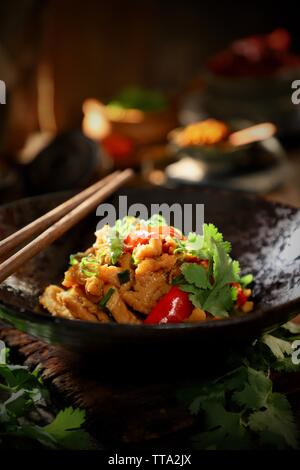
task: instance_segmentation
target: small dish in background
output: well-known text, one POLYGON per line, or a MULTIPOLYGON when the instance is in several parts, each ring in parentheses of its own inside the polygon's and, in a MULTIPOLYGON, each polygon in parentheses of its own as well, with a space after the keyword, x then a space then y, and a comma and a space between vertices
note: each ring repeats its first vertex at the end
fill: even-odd
POLYGON ((146 145, 156 143, 164 142, 169 131, 177 125, 177 114, 175 108, 161 92, 133 87, 124 90, 105 106, 105 112, 112 128, 112 134, 121 135, 130 139, 137 145, 146 145))

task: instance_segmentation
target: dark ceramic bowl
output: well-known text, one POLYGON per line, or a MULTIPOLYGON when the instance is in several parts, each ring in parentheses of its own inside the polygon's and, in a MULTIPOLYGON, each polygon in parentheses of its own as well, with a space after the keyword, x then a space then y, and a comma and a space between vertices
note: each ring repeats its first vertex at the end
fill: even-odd
MULTIPOLYGON (((134 354, 143 359, 147 353, 151 355, 163 351, 166 359, 177 353, 181 356, 200 349, 212 350, 224 344, 230 345, 251 341, 263 331, 267 331, 286 321, 300 312, 300 211, 289 207, 270 203, 255 197, 246 197, 234 192, 224 192, 208 189, 184 188, 179 190, 156 188, 121 190, 120 194, 128 194, 128 205, 134 202, 155 203, 205 203, 205 221, 215 223, 233 245, 233 256, 239 259, 244 273, 252 272, 255 276, 254 292, 255 310, 250 314, 226 320, 189 324, 155 326, 107 324, 99 324, 55 318, 39 309, 38 297, 47 284, 60 281, 67 266, 70 253, 85 249, 93 240, 97 219, 91 216, 25 265, 15 274, 0 285, 0 318, 20 329, 49 343, 58 344, 84 352, 91 351, 105 352, 106 356, 113 353, 134 354)), ((0 234, 2 238, 56 205, 69 195, 57 193, 18 201, 0 208, 0 234)), ((111 200, 117 203, 117 195, 111 200)))

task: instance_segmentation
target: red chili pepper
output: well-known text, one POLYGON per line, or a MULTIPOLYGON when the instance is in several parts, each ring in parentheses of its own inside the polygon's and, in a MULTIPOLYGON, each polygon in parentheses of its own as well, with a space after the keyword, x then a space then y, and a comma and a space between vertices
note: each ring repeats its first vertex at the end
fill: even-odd
POLYGON ((163 296, 158 302, 152 310, 144 322, 146 324, 156 324, 175 323, 179 323, 183 321, 190 316, 194 307, 192 303, 189 299, 188 293, 181 291, 177 286, 173 286, 168 293, 163 296))
POLYGON ((237 303, 238 306, 241 307, 247 302, 247 298, 243 292, 242 290, 238 292, 237 303))
POLYGON ((135 226, 135 231, 129 234, 124 240, 127 250, 132 249, 132 250, 137 246, 141 244, 146 244, 152 238, 164 238, 169 235, 174 238, 182 238, 181 234, 173 227, 165 226, 160 226, 156 227, 146 226, 145 227, 135 226))
POLYGON ((236 288, 237 290, 237 305, 238 307, 242 307, 247 301, 248 299, 246 295, 245 295, 241 286, 239 283, 232 283, 232 287, 236 288))

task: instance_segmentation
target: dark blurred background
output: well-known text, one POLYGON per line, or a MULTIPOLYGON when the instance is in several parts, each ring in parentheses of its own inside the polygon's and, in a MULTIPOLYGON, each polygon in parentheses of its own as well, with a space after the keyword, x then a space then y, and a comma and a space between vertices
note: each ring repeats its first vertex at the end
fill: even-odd
POLYGON ((291 51, 300 52, 300 35, 296 7, 293 2, 286 1, 282 2, 266 1, 221 2, 165 0, 121 0, 100 1, 94 0, 24 0, 18 1, 0 2, 0 76, 7 84, 7 105, 0 108, 1 128, 1 150, 6 162, 18 162, 17 156, 24 146, 30 134, 37 132, 49 133, 53 136, 70 129, 80 128, 82 120, 82 105, 85 99, 90 98, 106 101, 128 85, 134 85, 161 90, 173 99, 182 98, 185 92, 198 86, 202 68, 208 58, 225 48, 234 40, 251 35, 269 33, 278 27, 287 29, 292 38, 291 51))

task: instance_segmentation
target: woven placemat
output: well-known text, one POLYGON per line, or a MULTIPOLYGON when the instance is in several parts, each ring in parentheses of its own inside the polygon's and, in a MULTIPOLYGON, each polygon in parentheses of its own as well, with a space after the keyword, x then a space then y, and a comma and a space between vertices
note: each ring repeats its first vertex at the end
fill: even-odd
POLYGON ((0 337, 12 351, 13 355, 18 356, 18 360, 32 369, 39 365, 42 378, 54 397, 57 404, 62 407, 70 405, 86 409, 88 425, 99 434, 99 438, 130 444, 145 442, 155 439, 171 439, 171 443, 176 441, 176 435, 180 435, 193 426, 194 420, 184 408, 173 398, 174 394, 173 385, 166 383, 145 383, 139 384, 138 380, 131 382, 127 380, 112 380, 108 377, 101 376, 101 358, 96 358, 94 362, 87 367, 78 366, 82 363, 78 353, 68 351, 59 347, 48 345, 13 328, 0 325, 0 337))

